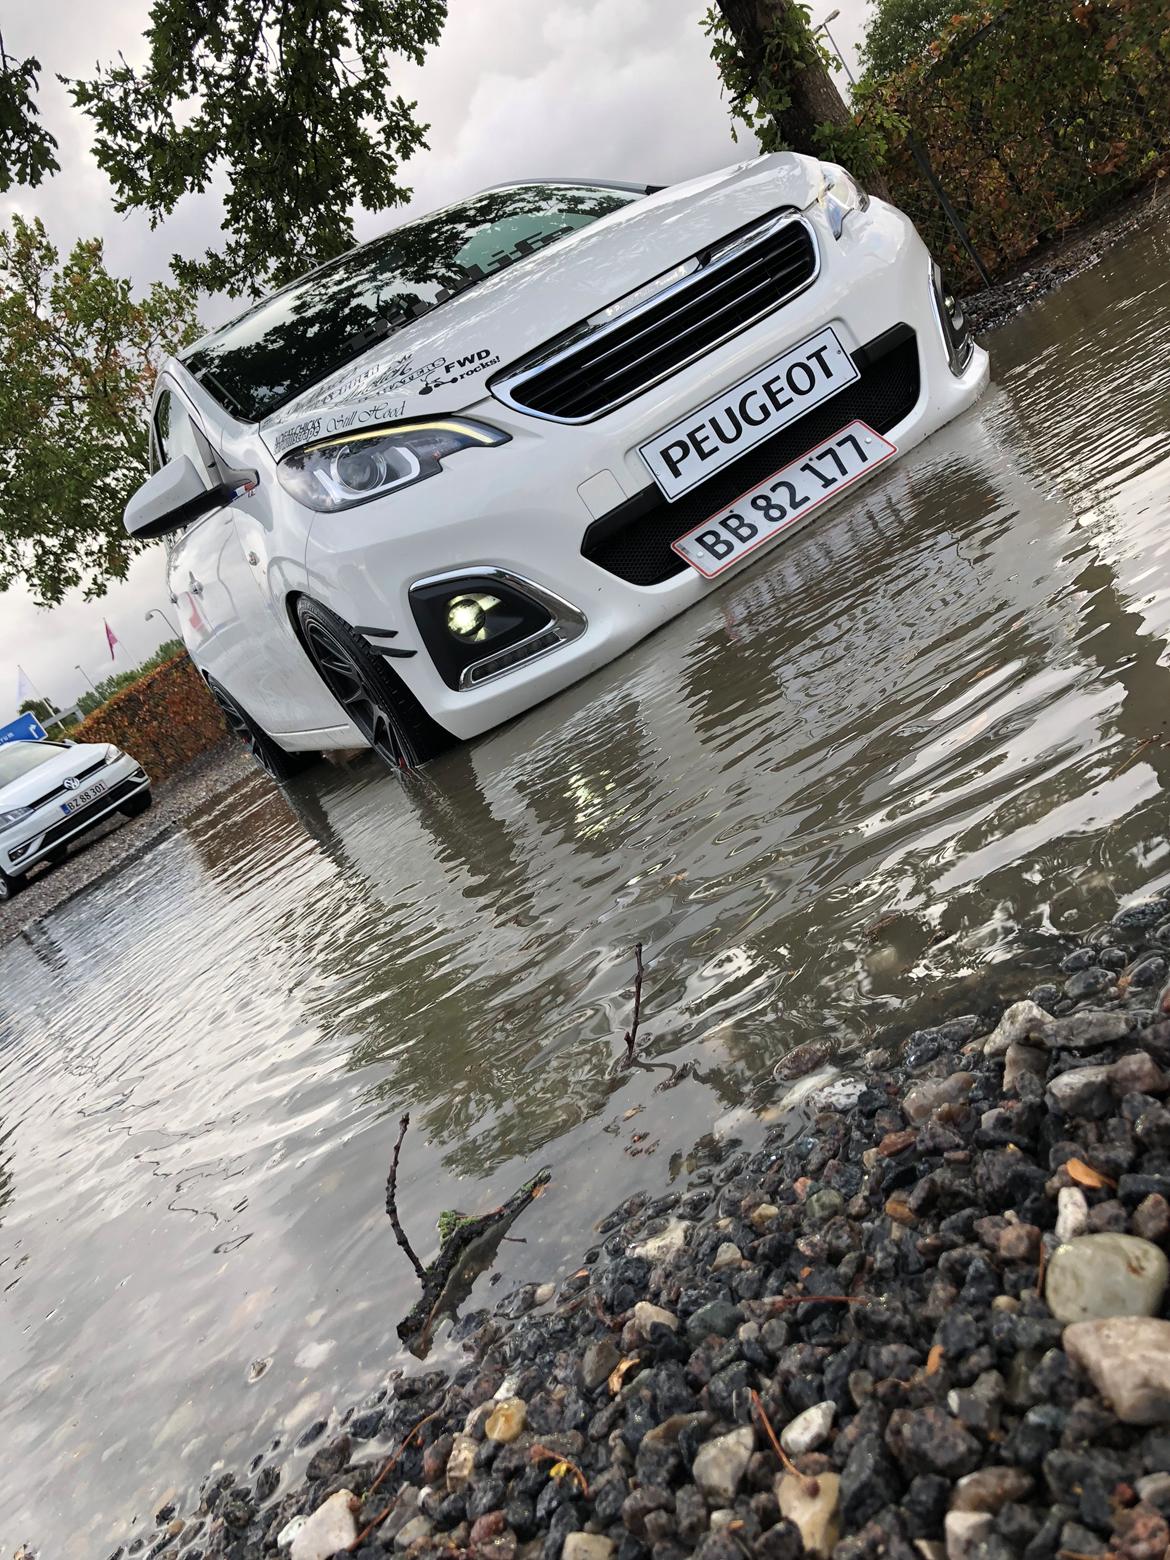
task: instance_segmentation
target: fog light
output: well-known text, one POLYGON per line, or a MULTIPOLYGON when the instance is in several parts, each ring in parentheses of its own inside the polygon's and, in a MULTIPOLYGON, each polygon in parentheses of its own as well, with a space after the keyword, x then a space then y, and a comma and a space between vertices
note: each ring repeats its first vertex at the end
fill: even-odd
POLYGON ((450 599, 447 604, 446 622, 449 632, 458 639, 467 643, 482 642, 487 636, 487 618, 490 611, 500 606, 499 598, 489 595, 479 595, 461 594, 450 599))
POLYGON ((411 608, 423 641, 442 679, 453 689, 468 688, 487 677, 501 655, 514 650, 539 653, 538 636, 556 624, 559 644, 584 629, 585 618, 574 608, 541 587, 493 566, 476 571, 459 571, 417 581, 410 588, 411 608))

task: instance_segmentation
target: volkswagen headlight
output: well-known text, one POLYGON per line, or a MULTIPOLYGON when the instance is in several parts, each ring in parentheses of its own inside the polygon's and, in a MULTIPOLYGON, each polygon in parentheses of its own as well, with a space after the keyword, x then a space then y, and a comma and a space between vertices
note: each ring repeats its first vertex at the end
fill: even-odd
POLYGON ((865 211, 870 203, 870 196, 844 169, 835 164, 821 163, 820 167, 824 182, 819 198, 835 240, 840 240, 847 215, 854 210, 865 211))
POLYGON ((6 828, 29 816, 33 810, 30 805, 7 810, 0 812, 0 829, 6 828))
POLYGON ((311 444, 285 457, 276 468, 281 485, 302 504, 318 512, 337 512, 413 485, 439 473, 446 458, 463 450, 496 446, 508 442, 511 436, 489 425, 469 419, 446 419, 399 424, 311 444))
POLYGON ((103 762, 108 765, 113 763, 122 757, 122 752, 117 746, 111 744, 107 745, 103 754, 103 762))

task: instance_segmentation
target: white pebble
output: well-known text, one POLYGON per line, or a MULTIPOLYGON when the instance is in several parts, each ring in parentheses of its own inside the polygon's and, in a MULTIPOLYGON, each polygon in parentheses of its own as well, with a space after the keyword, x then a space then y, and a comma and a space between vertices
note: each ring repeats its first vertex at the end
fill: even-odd
POLYGON ((1057 1199, 1058 1207, 1055 1229, 1055 1234, 1060 1242, 1067 1242, 1083 1234, 1088 1227, 1089 1207, 1084 1193, 1078 1187, 1064 1187, 1059 1190, 1057 1199))
POLYGON ((783 1450, 792 1458, 820 1446, 829 1435, 835 1418, 836 1406, 833 1401, 824 1401, 805 1410, 795 1417, 782 1431, 779 1438, 783 1450))
MULTIPOLYGON (((289 1542, 290 1560, 327 1560, 340 1550, 350 1549, 358 1531, 354 1516, 354 1509, 358 1504, 352 1492, 346 1489, 336 1492, 303 1521, 289 1542)), ((278 1547, 292 1525, 290 1522, 278 1537, 278 1547)))

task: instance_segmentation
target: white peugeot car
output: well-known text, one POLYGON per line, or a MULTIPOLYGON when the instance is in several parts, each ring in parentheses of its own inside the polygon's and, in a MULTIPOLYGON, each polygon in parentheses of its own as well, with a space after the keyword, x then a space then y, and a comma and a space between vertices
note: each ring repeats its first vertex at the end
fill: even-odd
POLYGON ((872 472, 967 408, 987 385, 988 363, 913 226, 896 208, 865 195, 841 168, 781 152, 666 189, 549 179, 496 188, 399 227, 310 273, 162 366, 152 416, 157 470, 127 507, 126 527, 138 537, 169 535, 169 579, 191 655, 256 757, 280 775, 304 752, 368 743, 393 765, 414 766, 451 740, 481 734, 591 672, 680 612, 872 472))
POLYGON ((43 861, 57 863, 65 857, 71 844, 114 812, 134 817, 151 807, 150 779, 137 761, 113 745, 42 741, 14 741, 0 745, 0 901, 7 900, 23 886, 28 869, 43 861))

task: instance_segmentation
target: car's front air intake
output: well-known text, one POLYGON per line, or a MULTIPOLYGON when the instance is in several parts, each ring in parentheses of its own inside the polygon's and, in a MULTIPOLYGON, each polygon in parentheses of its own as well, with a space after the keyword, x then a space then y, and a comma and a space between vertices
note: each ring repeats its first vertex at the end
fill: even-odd
POLYGON ((729 505, 789 462, 804 455, 856 418, 885 434, 910 414, 919 400, 922 381, 916 337, 909 325, 901 324, 874 338, 852 355, 861 375, 855 382, 672 503, 665 500, 657 487, 649 486, 588 527, 581 548, 584 557, 628 583, 642 587, 653 586, 687 570, 688 564, 671 548, 671 542, 729 505))
POLYGON ((489 386, 496 396, 518 410, 562 422, 584 422, 602 415, 692 362, 796 296, 816 278, 819 257, 812 229, 797 213, 787 211, 745 229, 691 259, 659 279, 663 285, 640 302, 645 287, 630 295, 631 306, 622 309, 623 299, 498 374, 489 386))

